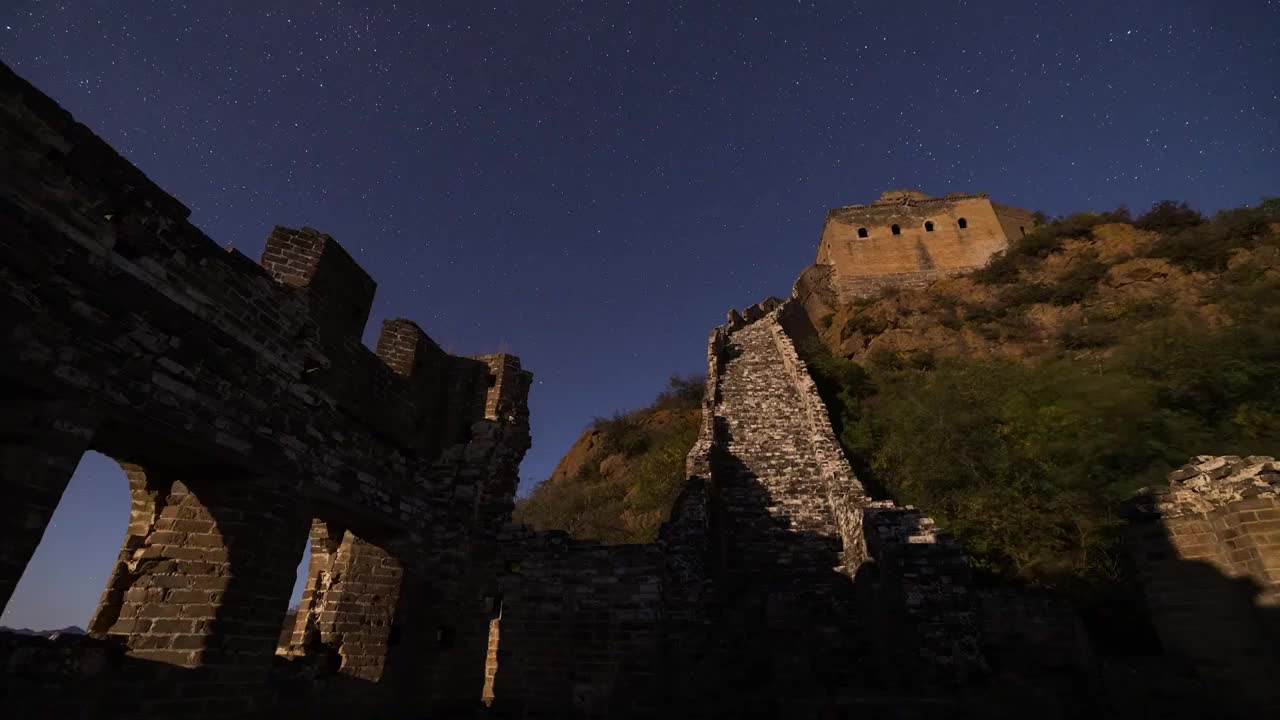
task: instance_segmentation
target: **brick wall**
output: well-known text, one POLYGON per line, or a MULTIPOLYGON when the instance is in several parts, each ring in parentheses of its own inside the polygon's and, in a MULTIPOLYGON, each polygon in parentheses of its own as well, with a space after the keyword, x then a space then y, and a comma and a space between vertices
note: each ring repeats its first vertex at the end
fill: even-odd
POLYGON ((1167 652, 1186 658, 1221 696, 1221 701, 1241 714, 1280 711, 1280 694, 1273 679, 1280 673, 1280 530, 1280 464, 1269 457, 1200 456, 1170 475, 1168 486, 1151 488, 1137 497, 1132 506, 1135 518, 1128 531, 1129 547, 1137 565, 1155 625, 1167 652))
MULTIPOLYGON (((409 653, 396 638, 430 636, 443 618, 482 638, 488 620, 474 613, 469 597, 494 578, 481 578, 516 486, 518 462, 529 445, 526 400, 530 377, 513 355, 457 358, 444 353, 411 320, 388 320, 374 352, 360 343, 375 289, 373 281, 335 239, 310 228, 271 230, 261 264, 214 242, 188 221, 189 211, 38 90, 0 65, 0 145, 7 167, 0 179, 0 336, 13 351, 0 355, 0 388, 7 400, 0 419, 0 599, 7 600, 84 449, 99 450, 127 466, 134 500, 130 528, 91 630, 124 650, 103 675, 131 704, 102 712, 104 717, 222 717, 260 707, 289 715, 298 696, 268 692, 274 668, 321 694, 332 710, 352 701, 365 709, 406 701, 415 711, 432 710, 438 687, 474 685, 476 699, 483 679, 483 660, 450 668, 433 644, 409 653), (316 520, 337 534, 318 539, 303 627, 318 638, 275 653, 299 555, 316 520)), ((21 699, 35 713, 50 697, 21 699)))
POLYGON ((574 541, 561 533, 535 533, 516 526, 503 545, 502 561, 508 572, 501 585, 501 617, 497 624, 500 639, 493 662, 492 705, 497 712, 520 717, 563 717, 600 718, 654 717, 662 704, 660 636, 662 555, 656 546, 608 546, 574 541))

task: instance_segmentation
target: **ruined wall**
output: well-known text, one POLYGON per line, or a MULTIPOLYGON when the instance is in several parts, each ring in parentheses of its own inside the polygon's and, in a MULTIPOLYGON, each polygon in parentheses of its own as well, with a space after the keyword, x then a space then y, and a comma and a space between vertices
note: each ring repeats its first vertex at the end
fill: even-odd
MULTIPOLYGON (((525 405, 530 378, 513 355, 458 358, 443 353, 411 320, 388 320, 374 352, 360 344, 375 284, 333 238, 311 229, 275 228, 260 263, 214 243, 188 221, 189 211, 43 94, 0 65, 0 334, 11 351, 0 355, 0 393, 7 401, 0 415, 0 602, 7 602, 81 454, 96 449, 125 464, 133 497, 129 531, 92 626, 96 641, 119 649, 97 676, 120 691, 120 704, 97 710, 100 717, 226 717, 291 701, 270 692, 274 667, 307 668, 309 687, 329 688, 328 701, 359 697, 363 707, 407 702, 417 711, 432 709, 433 688, 473 684, 478 698, 484 660, 454 668, 434 646, 409 647, 405 639, 431 635, 442 622, 458 623, 483 640, 488 618, 471 610, 470 600, 487 581, 476 575, 511 507, 519 461, 530 442, 525 405), (299 555, 317 523, 326 528, 310 572, 309 608, 299 616, 294 645, 273 661, 299 555)), ((56 685, 6 676, 6 707, 38 714, 56 685)))
POLYGON ((507 573, 499 585, 501 612, 491 704, 497 713, 514 717, 630 718, 656 716, 661 701, 659 617, 661 612, 662 555, 656 546, 610 546, 575 541, 562 533, 535 533, 523 527, 514 527, 500 554, 507 573))
POLYGON ((945 701, 937 694, 982 670, 966 560, 956 544, 937 532, 919 512, 870 501, 851 471, 836 440, 825 407, 787 331, 804 312, 798 303, 769 300, 740 314, 735 312, 711 340, 718 367, 708 412, 712 430, 708 492, 712 592, 718 612, 709 629, 717 659, 720 711, 811 716, 886 703, 898 710, 945 701))
POLYGON ((1199 457, 1170 475, 1168 487, 1150 488, 1136 498, 1127 542, 1138 569, 1155 625, 1167 652, 1187 658, 1201 676, 1220 693, 1220 700, 1241 716, 1280 712, 1280 694, 1274 680, 1280 673, 1280 535, 1280 464, 1269 457, 1199 457))
POLYGON ((993 205, 985 194, 952 194, 939 198, 929 198, 922 193, 886 193, 879 202, 831 209, 825 221, 815 264, 832 266, 832 284, 845 300, 868 295, 887 285, 918 287, 942 276, 982 266, 995 253, 1004 249, 1010 239, 1020 237, 1015 227, 1031 228, 1030 213, 1013 208, 993 205), (1009 228, 1015 228, 1015 234, 1008 235, 1009 228), (900 234, 892 234, 896 224, 900 234), (1004 215, 998 217, 997 206, 1004 215))

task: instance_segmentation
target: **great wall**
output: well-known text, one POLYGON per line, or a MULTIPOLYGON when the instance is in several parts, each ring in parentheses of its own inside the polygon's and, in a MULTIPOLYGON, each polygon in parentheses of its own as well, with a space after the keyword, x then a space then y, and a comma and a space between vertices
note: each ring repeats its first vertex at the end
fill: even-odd
POLYGON ((33 637, 0 634, 0 712, 12 718, 453 717, 587 718, 844 717, 1072 717, 1124 705, 1123 694, 1153 675, 1169 680, 1167 707, 1205 695, 1225 717, 1280 710, 1274 682, 1280 642, 1280 464, 1269 458, 1199 458, 1131 506, 1131 548, 1167 655, 1118 691, 1107 679, 1069 607, 1028 590, 978 584, 961 546, 919 510, 869 498, 845 459, 795 341, 810 331, 801 299, 771 299, 730 317, 711 333, 701 433, 687 459, 688 482, 656 544, 609 547, 510 524, 519 463, 530 442, 526 399, 531 378, 515 356, 451 357, 406 319, 385 322, 375 352, 360 343, 376 286, 335 240, 315 230, 274 229, 260 263, 219 246, 189 223, 187 210, 37 89, 0 65, 0 332, 7 341, 2 361, 0 603, 7 602, 82 454, 92 448, 117 460, 127 472, 133 509, 121 552, 87 636, 33 637), (312 554, 303 601, 291 631, 284 624, 295 566, 307 541, 312 554))

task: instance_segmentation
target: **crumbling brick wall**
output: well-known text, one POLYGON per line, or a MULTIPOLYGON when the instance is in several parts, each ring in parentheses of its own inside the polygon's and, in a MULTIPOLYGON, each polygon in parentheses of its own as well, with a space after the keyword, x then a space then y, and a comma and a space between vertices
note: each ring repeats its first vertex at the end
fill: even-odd
POLYGON ((1280 675, 1280 542, 1280 463, 1269 457, 1199 456, 1169 476, 1168 486, 1149 488, 1135 498, 1131 508, 1134 518, 1128 529, 1128 545, 1139 572, 1153 620, 1167 652, 1186 658, 1239 716, 1280 713, 1280 694, 1274 679, 1280 675))
MULTIPOLYGON (((0 65, 0 335, 11 350, 0 355, 0 474, 0 601, 6 603, 83 451, 94 448, 116 459, 128 469, 133 510, 122 552, 92 625, 96 640, 121 648, 98 677, 120 691, 120 704, 96 711, 102 717, 226 717, 266 707, 287 708, 291 698, 271 695, 272 664, 318 668, 317 653, 337 660, 313 680, 333 706, 357 696, 363 708, 404 702, 416 711, 431 710, 439 687, 474 687, 473 701, 483 681, 483 646, 475 664, 445 662, 434 644, 405 642, 432 635, 442 623, 476 624, 483 640, 488 620, 469 608, 487 581, 478 575, 511 508, 519 462, 529 444, 526 401, 530 378, 514 356, 452 357, 409 320, 386 321, 375 352, 361 344, 375 283, 334 239, 313 229, 275 228, 259 263, 213 242, 187 220, 190 212, 39 91, 0 65), (332 531, 332 551, 319 551, 310 571, 311 605, 297 617, 296 643, 273 661, 300 552, 317 522, 332 531)), ((6 675, 6 711, 40 713, 53 684, 28 682, 6 675)))
POLYGON ((827 411, 784 325, 801 306, 772 299, 739 313, 731 311, 728 324, 712 334, 706 426, 690 457, 690 475, 705 473, 708 481, 689 506, 705 518, 708 585, 701 589, 717 612, 704 629, 716 667, 714 708, 703 712, 763 712, 818 713, 847 709, 893 687, 911 687, 917 700, 983 670, 966 560, 959 547, 916 511, 871 501, 853 474, 832 431, 827 411))

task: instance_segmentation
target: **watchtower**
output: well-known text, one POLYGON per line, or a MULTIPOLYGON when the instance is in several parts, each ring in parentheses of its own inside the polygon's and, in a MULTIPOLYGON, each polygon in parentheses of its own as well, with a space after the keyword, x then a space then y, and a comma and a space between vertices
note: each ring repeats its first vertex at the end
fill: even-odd
POLYGON ((934 198, 918 190, 888 190, 872 203, 829 209, 824 225, 815 263, 832 267, 832 284, 842 297, 866 296, 887 285, 920 286, 936 278, 979 267, 1011 241, 1030 232, 1036 226, 1033 212, 991 202, 986 193, 952 193, 934 198))

